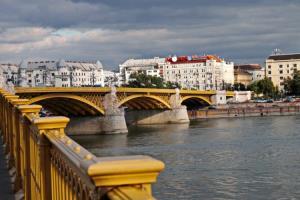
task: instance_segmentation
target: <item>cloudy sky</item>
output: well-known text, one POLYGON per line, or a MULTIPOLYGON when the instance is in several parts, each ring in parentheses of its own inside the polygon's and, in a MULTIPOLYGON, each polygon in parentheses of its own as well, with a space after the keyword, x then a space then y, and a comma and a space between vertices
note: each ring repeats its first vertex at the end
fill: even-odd
POLYGON ((0 0, 0 62, 19 62, 23 59, 35 60, 44 59, 101 60, 106 68, 116 68, 118 64, 129 58, 136 58, 157 56, 203 54, 215 54, 238 63, 263 63, 265 58, 271 53, 274 48, 280 48, 284 53, 300 52, 300 0, 294 0, 147 0, 4 0, 0 0))

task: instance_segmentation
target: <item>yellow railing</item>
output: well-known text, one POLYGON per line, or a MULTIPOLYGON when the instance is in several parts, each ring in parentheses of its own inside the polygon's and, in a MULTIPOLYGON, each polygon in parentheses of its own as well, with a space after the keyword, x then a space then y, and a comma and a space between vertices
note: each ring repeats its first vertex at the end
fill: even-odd
MULTIPOLYGON (((29 93, 29 94, 34 93, 49 93, 53 92, 58 93, 67 93, 71 92, 84 93, 107 93, 111 91, 111 88, 107 87, 15 87, 16 93, 20 93, 24 94, 29 93)), ((174 94, 176 93, 175 89, 171 89, 149 88, 137 88, 123 87, 120 87, 116 88, 117 92, 124 93, 161 93, 174 94)), ((212 95, 216 94, 216 90, 193 90, 181 89, 180 92, 182 94, 195 94, 212 95)), ((228 94, 231 95, 230 91, 228 94)))
POLYGON ((155 199, 152 197, 151 184, 155 182, 158 175, 164 167, 163 163, 148 156, 96 157, 66 135, 64 130, 69 120, 67 117, 40 117, 39 113, 42 107, 39 105, 27 105, 28 99, 20 99, 18 96, 10 94, 2 90, 0 93, 0 110, 1 132, 7 156, 9 172, 12 176, 14 191, 18 198, 43 200, 48 199, 60 200, 65 199, 110 199, 114 200, 133 199, 155 199))

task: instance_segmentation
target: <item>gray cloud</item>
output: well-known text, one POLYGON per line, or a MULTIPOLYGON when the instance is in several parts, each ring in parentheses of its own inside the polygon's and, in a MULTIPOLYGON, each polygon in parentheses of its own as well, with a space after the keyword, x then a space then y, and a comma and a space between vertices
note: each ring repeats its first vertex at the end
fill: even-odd
POLYGON ((268 56, 274 48, 280 48, 286 52, 299 52, 300 46, 299 34, 300 4, 299 0, 255 0, 251 1, 233 0, 217 0, 213 1, 205 0, 198 1, 192 0, 181 1, 177 0, 125 0, 104 0, 100 1, 94 0, 44 0, 39 1, 31 0, 24 1, 20 0, 1 0, 0 13, 0 58, 2 62, 10 60, 17 62, 25 58, 39 59, 44 58, 55 59, 64 58, 69 59, 102 60, 106 66, 115 67, 121 62, 130 57, 166 56, 170 54, 196 54, 211 53, 238 62, 254 62, 263 63, 266 56, 268 56))

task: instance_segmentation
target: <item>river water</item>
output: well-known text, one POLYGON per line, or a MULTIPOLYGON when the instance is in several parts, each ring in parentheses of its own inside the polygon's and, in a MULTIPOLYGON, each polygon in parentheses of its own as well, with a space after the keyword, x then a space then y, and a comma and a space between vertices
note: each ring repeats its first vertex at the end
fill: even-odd
POLYGON ((225 199, 300 199, 300 116, 284 116, 280 117, 258 117, 226 119, 214 119, 191 122, 190 125, 137 126, 130 126, 128 135, 76 136, 75 140, 98 156, 137 155, 149 155, 165 162, 166 168, 158 178, 158 182, 153 185, 153 193, 159 199, 183 199, 187 200, 210 199, 220 200, 225 199))

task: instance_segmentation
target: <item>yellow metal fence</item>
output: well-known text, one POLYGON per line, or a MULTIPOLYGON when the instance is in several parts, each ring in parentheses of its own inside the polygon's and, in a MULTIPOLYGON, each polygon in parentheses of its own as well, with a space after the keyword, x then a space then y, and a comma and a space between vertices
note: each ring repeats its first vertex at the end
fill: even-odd
POLYGON ((97 157, 89 152, 66 135, 64 130, 70 120, 65 117, 40 117, 39 113, 42 107, 39 105, 28 105, 28 99, 21 99, 17 96, 2 90, 0 92, 0 106, 1 134, 3 138, 9 171, 12 176, 13 185, 13 189, 18 198, 38 200, 51 199, 57 200, 66 199, 110 199, 114 200, 133 199, 141 200, 146 199, 153 199, 151 188, 151 184, 156 182, 157 177, 164 167, 164 164, 160 161, 147 156, 97 157))

